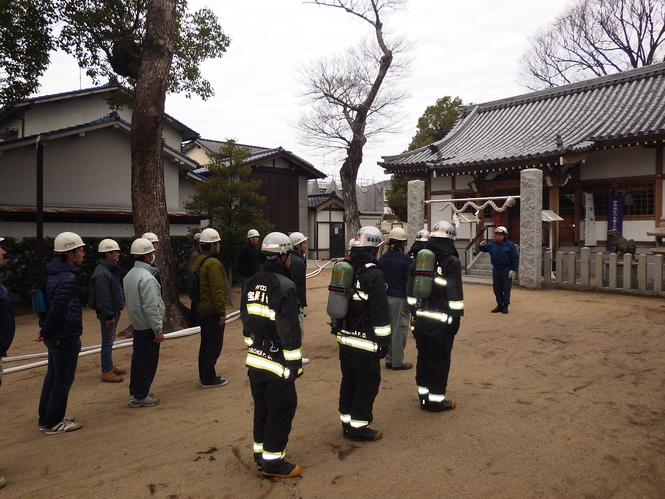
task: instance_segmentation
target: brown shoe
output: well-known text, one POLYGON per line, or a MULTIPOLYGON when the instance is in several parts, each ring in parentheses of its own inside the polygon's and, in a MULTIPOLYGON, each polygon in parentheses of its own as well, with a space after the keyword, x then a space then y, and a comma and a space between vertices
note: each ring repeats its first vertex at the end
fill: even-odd
POLYGON ((114 383, 118 383, 123 381, 123 377, 117 376, 113 371, 110 371, 106 372, 102 372, 100 378, 101 376, 101 381, 105 382, 114 383))
POLYGON ((116 366, 114 366, 111 371, 115 374, 120 376, 126 374, 127 370, 116 366))

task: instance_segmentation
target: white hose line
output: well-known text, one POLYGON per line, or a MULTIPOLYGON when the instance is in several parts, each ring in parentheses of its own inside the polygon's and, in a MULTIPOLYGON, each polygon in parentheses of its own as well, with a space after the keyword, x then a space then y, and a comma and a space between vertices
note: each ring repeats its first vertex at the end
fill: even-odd
MULTIPOLYGON (((200 327, 197 326, 165 334, 163 339, 174 339, 200 333, 200 327)), ((20 366, 4 369, 4 374, 25 370, 45 365, 49 362, 46 360, 20 366)), ((15 361, 48 356, 48 352, 42 352, 44 353, 26 355, 17 357, 10 357, 3 359, 3 363, 15 361)), ((82 348, 79 357, 81 357, 101 352, 101 345, 95 345, 82 348)), ((133 344, 133 339, 126 339, 114 343, 112 349, 124 348, 133 344)), ((227 323, 240 319, 240 311, 235 311, 227 315, 227 323)))

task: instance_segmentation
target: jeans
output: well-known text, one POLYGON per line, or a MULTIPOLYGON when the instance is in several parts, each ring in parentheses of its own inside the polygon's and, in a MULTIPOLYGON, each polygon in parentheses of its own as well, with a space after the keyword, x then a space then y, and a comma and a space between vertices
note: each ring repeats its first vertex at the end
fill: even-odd
POLYGON ((63 420, 66 410, 69 392, 75 377, 75 373, 79 354, 81 349, 81 343, 80 338, 61 340, 45 338, 44 343, 48 349, 48 368, 45 376, 38 409, 39 417, 38 425, 51 428, 63 420))
POLYGON ((106 320, 98 315, 98 320, 100 321, 101 333, 101 371, 104 372, 112 371, 114 365, 112 359, 112 348, 116 338, 116 332, 117 326, 120 316, 120 312, 117 312, 114 316, 115 322, 113 328, 106 328, 106 320))
POLYGON ((219 326, 220 314, 209 315, 199 314, 198 317, 201 328, 200 337, 200 345, 198 358, 199 378, 202 383, 210 383, 215 379, 216 375, 215 365, 222 351, 225 325, 219 326))
POLYGON ((155 333, 149 329, 147 330, 135 330, 134 335, 129 387, 130 395, 140 400, 147 397, 157 369, 159 357, 160 344, 154 342, 155 333))

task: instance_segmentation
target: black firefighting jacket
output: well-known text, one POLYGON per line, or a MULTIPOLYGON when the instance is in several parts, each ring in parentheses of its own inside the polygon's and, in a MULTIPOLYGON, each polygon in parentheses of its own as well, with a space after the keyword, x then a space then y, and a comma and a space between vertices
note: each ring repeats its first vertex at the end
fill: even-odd
POLYGON ((349 261, 354 269, 354 289, 349 301, 349 309, 342 328, 336 333, 337 342, 344 345, 376 353, 380 347, 390 346, 391 340, 391 330, 386 285, 383 273, 376 264, 378 260, 365 248, 353 248, 351 252, 349 261))
POLYGON ((411 268, 411 274, 407 288, 407 301, 410 307, 417 307, 415 313, 416 319, 425 318, 440 321, 445 324, 453 324, 454 318, 464 316, 464 305, 462 281, 461 266, 456 249, 452 240, 443 238, 433 238, 426 244, 425 249, 429 249, 435 254, 436 262, 433 278, 432 292, 429 298, 422 300, 419 304, 413 294, 413 278, 415 271, 415 261, 411 268))
POLYGON ((290 280, 288 269, 274 260, 266 260, 262 272, 248 280, 245 292, 241 298, 241 316, 243 324, 243 334, 248 350, 246 365, 251 368, 267 371, 287 380, 294 380, 302 374, 301 332, 298 317, 298 302, 295 284, 290 280))

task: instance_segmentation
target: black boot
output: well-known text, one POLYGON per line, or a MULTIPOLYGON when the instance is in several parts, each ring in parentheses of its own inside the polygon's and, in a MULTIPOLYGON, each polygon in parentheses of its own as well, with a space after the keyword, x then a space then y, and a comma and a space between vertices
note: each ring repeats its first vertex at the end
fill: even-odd
POLYGON ((426 395, 419 395, 420 406, 422 410, 428 410, 428 396, 426 395))
POLYGON ((503 307, 502 304, 498 304, 491 312, 493 313, 497 313, 502 312, 503 307))
POLYGON ((506 304, 504 305, 503 305, 502 309, 502 313, 504 314, 508 314, 508 305, 506 304))
POLYGON ((283 458, 276 460, 264 460, 263 463, 262 474, 267 477, 278 477, 287 478, 299 476, 302 470, 299 465, 286 462, 283 458))
POLYGON ((367 426, 359 428, 350 428, 349 439, 356 441, 373 441, 381 439, 383 435, 381 431, 371 429, 367 426))
POLYGON ((262 453, 260 452, 256 452, 254 453, 254 457, 253 459, 258 470, 262 472, 263 467, 262 460, 262 453))
POLYGON ((350 431, 351 427, 350 423, 342 423, 343 435, 345 438, 349 438, 350 436, 350 431))
POLYGON ((456 406, 456 402, 452 400, 444 400, 441 402, 429 402, 427 407, 430 412, 440 412, 454 409, 456 406))

